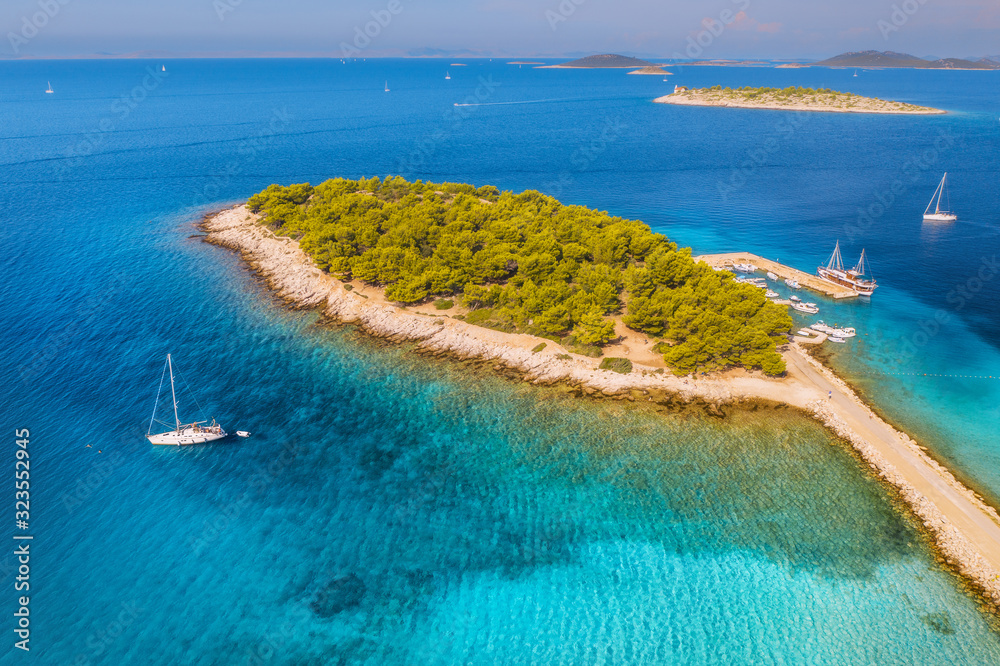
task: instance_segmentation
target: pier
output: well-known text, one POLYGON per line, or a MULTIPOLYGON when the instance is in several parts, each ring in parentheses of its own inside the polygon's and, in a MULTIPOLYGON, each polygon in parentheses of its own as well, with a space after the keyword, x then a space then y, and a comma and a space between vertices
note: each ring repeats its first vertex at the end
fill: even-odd
POLYGON ((836 299, 853 298, 859 296, 853 290, 827 281, 817 276, 761 257, 751 253, 732 253, 705 255, 694 257, 694 261, 701 261, 713 267, 732 268, 733 264, 744 263, 750 263, 765 271, 769 271, 784 279, 791 279, 796 281, 803 287, 826 295, 836 299))

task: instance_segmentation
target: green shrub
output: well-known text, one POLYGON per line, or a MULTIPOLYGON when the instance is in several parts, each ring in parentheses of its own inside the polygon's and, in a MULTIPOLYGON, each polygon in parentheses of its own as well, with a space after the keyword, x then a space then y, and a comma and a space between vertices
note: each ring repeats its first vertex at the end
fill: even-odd
POLYGON ((547 344, 548 343, 540 343, 532 349, 532 353, 537 353, 542 351, 546 348, 547 344))
POLYGON ((435 309, 440 310, 446 310, 450 309, 454 306, 454 302, 452 300, 444 299, 440 299, 436 301, 435 300, 434 305, 435 309))
POLYGON ((350 284, 349 283, 345 283, 344 282, 343 287, 346 291, 352 291, 354 287, 350 284))
POLYGON ((556 358, 560 360, 570 360, 573 358, 568 354, 561 353, 556 355, 556 358))
POLYGON ((599 367, 601 369, 616 372, 622 374, 627 374, 631 373, 633 367, 632 362, 628 359, 622 358, 608 357, 603 359, 599 367))

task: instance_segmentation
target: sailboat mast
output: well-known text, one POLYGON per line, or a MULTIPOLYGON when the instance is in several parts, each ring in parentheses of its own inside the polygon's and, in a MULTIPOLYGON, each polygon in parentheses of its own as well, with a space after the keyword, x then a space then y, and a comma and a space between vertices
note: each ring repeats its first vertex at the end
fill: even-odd
POLYGON ((180 423, 177 408, 177 404, 174 383, 174 379, 172 371, 172 364, 171 355, 168 353, 168 363, 170 374, 172 398, 175 415, 176 431, 180 432, 180 423))

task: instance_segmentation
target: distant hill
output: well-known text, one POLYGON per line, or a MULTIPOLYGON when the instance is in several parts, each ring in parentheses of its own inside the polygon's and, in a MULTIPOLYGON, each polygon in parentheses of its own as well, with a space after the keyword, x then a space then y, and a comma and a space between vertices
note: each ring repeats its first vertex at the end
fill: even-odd
POLYGON ((985 58, 980 60, 974 61, 955 58, 944 58, 931 61, 913 55, 893 52, 867 51, 845 53, 813 64, 814 66, 835 67, 864 67, 897 68, 942 69, 1000 69, 1000 63, 985 58))
POLYGON ((576 60, 560 64, 559 67, 585 68, 637 68, 654 66, 653 63, 640 59, 614 54, 602 54, 589 56, 576 60))

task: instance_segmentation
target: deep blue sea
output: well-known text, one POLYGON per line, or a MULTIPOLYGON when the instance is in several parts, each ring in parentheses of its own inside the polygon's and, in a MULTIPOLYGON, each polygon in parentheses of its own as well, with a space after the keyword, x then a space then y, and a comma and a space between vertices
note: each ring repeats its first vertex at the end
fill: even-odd
POLYGON ((831 361, 883 411, 994 502, 1000 490, 1000 74, 993 72, 881 71, 681 67, 670 78, 521 67, 498 61, 411 61, 0 61, 0 404, 6 545, 0 556, 3 664, 1000 664, 1000 633, 886 490, 846 448, 813 422, 781 411, 739 414, 725 421, 628 404, 594 402, 504 379, 476 366, 437 360, 282 307, 230 252, 202 243, 195 225, 206 212, 243 199, 270 184, 390 174, 532 190, 643 221, 698 253, 748 250, 812 272, 839 240, 849 261, 866 249, 880 287, 870 302, 820 303, 822 320, 858 327, 859 336, 834 352, 831 361), (826 87, 945 108, 944 117, 870 116, 673 107, 651 103, 675 84, 826 87), (179 407, 189 419, 204 413, 253 437, 183 450, 151 447, 144 439, 167 352, 188 386, 179 407), (30 654, 14 649, 14 534, 30 534, 30 654), (14 529, 15 429, 30 429, 30 528, 14 529), (922 211, 945 170, 958 223, 923 225, 922 211))

